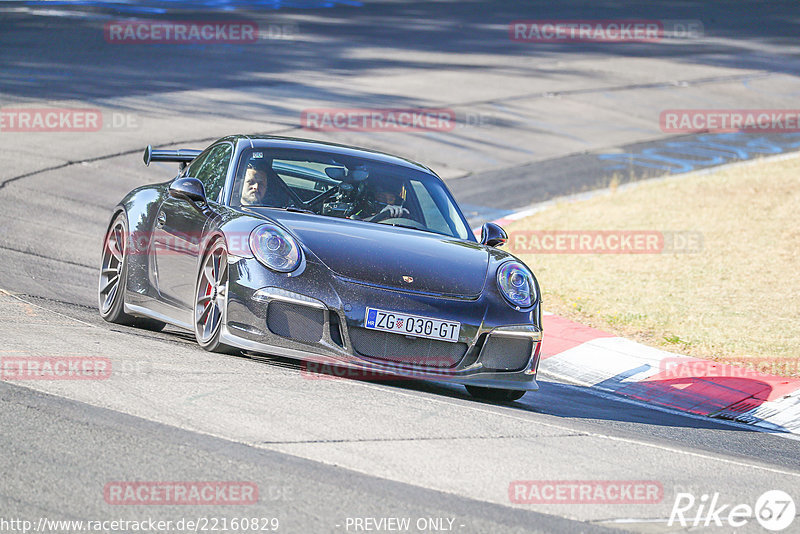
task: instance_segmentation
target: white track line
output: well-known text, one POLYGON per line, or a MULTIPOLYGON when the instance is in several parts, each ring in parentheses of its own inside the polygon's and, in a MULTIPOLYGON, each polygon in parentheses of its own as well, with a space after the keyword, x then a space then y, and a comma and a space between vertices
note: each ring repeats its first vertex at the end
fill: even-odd
MULTIPOLYGON (((535 424, 549 427, 572 433, 578 432, 583 435, 648 447, 690 456, 758 470, 800 478, 800 472, 789 471, 717 457, 709 455, 646 442, 634 439, 612 436, 595 432, 580 430, 551 423, 536 421, 535 424)), ((441 398, 432 397, 427 400, 452 406, 465 408, 486 413, 510 418, 531 423, 531 419, 519 415, 490 410, 482 407, 465 405, 448 401, 441 398)), ((403 392, 396 389, 391 390, 400 396, 417 397, 416 395, 403 392)), ((359 384, 363 386, 378 389, 386 389, 372 384, 360 382, 359 384)), ((676 415, 687 415, 682 412, 677 412, 676 415)), ((748 426, 747 430, 753 430, 753 426, 748 426)), ((653 407, 648 404, 643 406, 649 408, 653 407)))

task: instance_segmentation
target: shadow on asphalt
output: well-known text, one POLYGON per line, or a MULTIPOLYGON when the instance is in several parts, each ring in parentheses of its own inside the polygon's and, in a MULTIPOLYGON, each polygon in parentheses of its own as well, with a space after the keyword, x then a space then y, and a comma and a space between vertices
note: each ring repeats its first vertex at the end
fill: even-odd
MULTIPOLYGON (((447 2, 395 2, 317 9, 294 9, 266 10, 257 2, 238 2, 236 12, 207 9, 174 9, 166 13, 149 15, 154 20, 224 20, 239 19, 257 22, 261 27, 290 22, 298 25, 295 39, 263 39, 251 44, 115 44, 106 42, 103 29, 105 22, 130 18, 131 14, 103 4, 71 7, 71 17, 33 17, 25 13, 4 12, 0 27, 4 37, 0 65, 0 85, 6 94, 39 99, 87 99, 156 94, 183 90, 269 88, 277 85, 320 100, 357 102, 362 108, 382 104, 387 96, 349 86, 345 94, 332 87, 306 85, 295 80, 292 73, 313 73, 334 78, 361 75, 377 69, 424 69, 432 71, 453 67, 444 57, 424 56, 415 53, 456 54, 463 56, 491 54, 548 60, 564 55, 561 43, 520 44, 509 39, 509 23, 526 19, 613 19, 698 20, 704 25, 706 37, 716 37, 716 41, 672 41, 668 47, 660 43, 571 43, 569 52, 588 58, 595 54, 648 58, 663 57, 681 58, 689 63, 740 68, 765 68, 764 59, 733 39, 755 40, 761 45, 794 46, 800 25, 796 1, 772 1, 767 10, 761 0, 737 0, 677 3, 670 0, 629 3, 541 2, 484 1, 455 1, 447 2), (411 53, 401 60, 398 50, 411 53), (36 35, 48 35, 48 40, 34 39, 36 35), (374 54, 360 53, 372 47, 374 54)), ((259 101, 256 107, 271 117, 288 116, 296 123, 296 113, 280 105, 278 98, 259 101)), ((545 70, 521 64, 516 68, 541 78, 557 78, 577 72, 566 68, 545 70)), ((797 66, 794 61, 769 62, 769 71, 796 73, 797 66)), ((461 69, 474 69, 477 76, 493 66, 489 64, 464 65, 461 69)), ((389 95, 393 106, 412 105, 395 95, 389 95)), ((187 111, 196 111, 197 101, 187 102, 187 111)))
POLYGON ((527 393, 522 399, 512 402, 497 402, 480 400, 473 397, 460 385, 424 380, 407 379, 389 375, 378 376, 367 372, 368 378, 363 378, 365 372, 327 364, 320 366, 288 358, 249 353, 243 355, 265 365, 295 370, 311 379, 328 380, 354 380, 412 392, 428 393, 444 397, 467 400, 475 403, 507 407, 522 411, 563 418, 615 421, 619 422, 663 425, 677 427, 716 429, 732 431, 754 432, 758 430, 730 425, 717 421, 685 416, 680 414, 657 411, 645 405, 625 402, 621 397, 618 401, 608 394, 598 395, 598 391, 588 387, 562 383, 552 380, 537 379, 540 391, 527 393))

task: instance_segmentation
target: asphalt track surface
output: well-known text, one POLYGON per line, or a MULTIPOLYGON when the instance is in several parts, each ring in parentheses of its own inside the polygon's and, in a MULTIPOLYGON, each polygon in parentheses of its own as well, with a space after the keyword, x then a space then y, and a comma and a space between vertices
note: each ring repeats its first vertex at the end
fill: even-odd
MULTIPOLYGON (((621 529, 642 532, 681 531, 666 524, 677 493, 718 494, 721 503, 753 505, 765 490, 782 489, 800 503, 800 460, 798 441, 744 427, 649 408, 541 377, 541 390, 511 404, 478 403, 457 386, 404 382, 379 383, 311 377, 290 359, 209 355, 196 347, 191 336, 172 330, 156 333, 105 324, 94 310, 100 244, 110 208, 132 187, 170 178, 173 167, 140 165, 143 145, 202 147, 215 138, 232 132, 264 132, 333 140, 382 149, 425 162, 442 175, 477 223, 539 200, 599 187, 617 172, 625 181, 795 149, 799 139, 787 133, 708 138, 697 135, 671 137, 659 130, 658 112, 671 108, 791 108, 799 93, 798 5, 790 2, 599 2, 588 9, 580 3, 355 2, 305 2, 305 8, 270 9, 276 2, 173 2, 164 18, 202 21, 237 16, 295 30, 291 36, 250 45, 114 45, 103 40, 103 23, 127 16, 143 16, 157 4, 0 2, 0 92, 3 107, 98 107, 107 119, 125 117, 125 124, 93 133, 0 133, 0 330, 2 355, 73 355, 111 357, 115 371, 107 381, 0 381, 0 518, 75 520, 278 517, 283 532, 355 532, 354 518, 408 517, 415 521, 441 517, 457 532, 589 532, 621 529), (635 18, 701 20, 703 38, 644 44, 523 44, 509 41, 507 27, 513 19, 635 18), (451 107, 463 123, 450 132, 315 132, 299 128, 299 111, 312 107, 451 107), (251 481, 259 486, 259 502, 248 506, 119 506, 106 503, 102 489, 110 481, 227 481, 251 481), (509 498, 509 485, 516 480, 656 481, 664 496, 653 504, 517 504, 509 498)), ((741 532, 766 532, 752 517, 741 532)), ((692 531, 730 532, 732 527, 700 526, 692 531)))

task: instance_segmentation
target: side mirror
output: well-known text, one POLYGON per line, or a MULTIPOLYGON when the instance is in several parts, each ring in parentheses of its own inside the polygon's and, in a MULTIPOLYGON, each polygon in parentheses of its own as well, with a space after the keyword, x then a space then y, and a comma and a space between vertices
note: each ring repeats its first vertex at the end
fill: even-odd
POLYGON ((507 241, 508 237, 507 234, 503 228, 496 224, 490 222, 483 224, 481 232, 481 244, 493 247, 498 247, 504 245, 507 241))
POLYGON ((169 187, 169 195, 175 198, 189 201, 195 203, 206 203, 206 197, 203 184, 198 179, 190 177, 176 179, 169 187))

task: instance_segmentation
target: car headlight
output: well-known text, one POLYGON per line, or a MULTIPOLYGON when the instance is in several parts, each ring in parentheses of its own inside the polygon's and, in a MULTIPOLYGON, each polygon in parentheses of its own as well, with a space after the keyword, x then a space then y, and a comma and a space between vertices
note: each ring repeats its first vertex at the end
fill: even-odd
POLYGON ((253 230, 249 240, 250 248, 255 257, 263 264, 272 270, 285 273, 293 271, 299 266, 301 259, 301 251, 295 239, 279 227, 269 224, 264 224, 253 230))
POLYGON ((533 276, 527 268, 519 262, 515 261, 509 261, 500 266, 497 272, 497 280, 499 288, 506 299, 513 305, 522 308, 530 307, 536 300, 537 296, 533 276))

